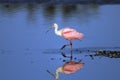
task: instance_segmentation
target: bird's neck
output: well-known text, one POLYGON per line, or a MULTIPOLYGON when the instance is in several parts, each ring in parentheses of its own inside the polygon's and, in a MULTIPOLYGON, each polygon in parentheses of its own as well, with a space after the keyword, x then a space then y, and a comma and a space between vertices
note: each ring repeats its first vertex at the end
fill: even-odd
POLYGON ((59 73, 62 72, 63 72, 62 69, 62 67, 60 67, 56 69, 56 71, 55 78, 58 79, 59 77, 59 73))
POLYGON ((56 26, 54 30, 54 31, 56 35, 61 36, 61 31, 58 30, 58 26, 56 26))

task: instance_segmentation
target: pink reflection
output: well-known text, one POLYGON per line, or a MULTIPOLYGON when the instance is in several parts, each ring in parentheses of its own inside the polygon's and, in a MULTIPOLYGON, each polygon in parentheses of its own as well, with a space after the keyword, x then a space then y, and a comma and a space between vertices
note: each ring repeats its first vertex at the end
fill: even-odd
POLYGON ((70 74, 74 73, 81 69, 82 67, 83 69, 84 63, 80 62, 82 61, 78 62, 70 61, 64 64, 64 65, 57 68, 56 71, 55 78, 58 79, 59 77, 59 73, 70 74))
POLYGON ((56 73, 54 74, 53 75, 50 71, 46 71, 49 73, 56 79, 60 78, 59 77, 59 73, 70 74, 74 73, 78 71, 82 68, 84 67, 84 63, 80 62, 82 61, 77 62, 73 61, 68 61, 70 62, 66 62, 63 66, 61 66, 56 69, 56 73))

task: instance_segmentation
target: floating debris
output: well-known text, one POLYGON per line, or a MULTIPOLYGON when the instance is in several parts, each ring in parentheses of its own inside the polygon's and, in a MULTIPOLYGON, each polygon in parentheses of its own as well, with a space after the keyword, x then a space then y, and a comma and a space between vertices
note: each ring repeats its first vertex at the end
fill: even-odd
POLYGON ((111 58, 120 58, 120 51, 113 51, 107 50, 109 51, 105 50, 98 50, 100 51, 96 51, 95 53, 96 54, 86 55, 89 56, 93 59, 94 56, 103 56, 111 58))

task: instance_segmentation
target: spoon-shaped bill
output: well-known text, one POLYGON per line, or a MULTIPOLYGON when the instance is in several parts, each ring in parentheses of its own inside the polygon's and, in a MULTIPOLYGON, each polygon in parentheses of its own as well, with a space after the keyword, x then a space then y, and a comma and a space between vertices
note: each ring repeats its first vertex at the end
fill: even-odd
POLYGON ((50 31, 52 28, 51 26, 46 32, 46 33, 50 31))

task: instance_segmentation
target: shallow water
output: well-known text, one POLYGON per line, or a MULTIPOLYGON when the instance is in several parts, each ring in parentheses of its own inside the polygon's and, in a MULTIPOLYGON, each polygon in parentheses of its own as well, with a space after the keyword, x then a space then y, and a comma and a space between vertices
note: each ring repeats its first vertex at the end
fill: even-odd
POLYGON ((68 41, 62 38, 55 35, 52 29, 47 33, 46 32, 52 25, 54 23, 58 23, 59 27, 59 28, 70 27, 74 28, 78 31, 83 33, 85 36, 82 40, 78 41, 73 41, 73 61, 77 61, 81 60, 85 64, 83 68, 75 73, 73 74, 68 75, 64 74, 60 74, 59 80, 63 80, 67 79, 72 80, 81 80, 79 79, 86 80, 102 80, 100 79, 107 80, 116 80, 120 79, 120 69, 119 71, 120 63, 119 55, 120 53, 120 39, 119 35, 120 25, 119 20, 120 22, 120 15, 119 17, 120 11, 120 5, 56 5, 52 6, 38 5, 17 5, 13 4, 15 5, 0 5, 0 80, 40 80, 41 78, 45 80, 50 79, 48 80, 53 80, 54 78, 45 70, 49 70, 53 73, 55 73, 56 68, 65 64, 65 62, 69 61, 69 58, 62 57, 62 53, 66 54, 68 57, 70 54, 69 46, 62 50, 59 49, 65 44, 69 42, 68 41), (101 53, 100 54, 96 56, 97 53, 101 53), (106 50, 106 53, 102 52, 106 50), (113 57, 116 55, 118 57, 113 57), (110 56, 107 54, 111 54, 110 56))

